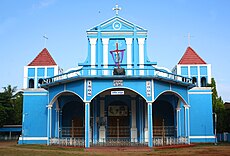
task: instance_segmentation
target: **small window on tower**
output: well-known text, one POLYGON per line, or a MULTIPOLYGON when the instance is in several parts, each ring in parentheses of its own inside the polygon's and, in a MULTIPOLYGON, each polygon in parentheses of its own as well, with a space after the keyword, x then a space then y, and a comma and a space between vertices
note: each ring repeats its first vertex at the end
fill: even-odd
POLYGON ((42 83, 43 85, 44 80, 42 79, 40 79, 39 78, 38 83, 39 88, 42 83))
POLYGON ((202 77, 201 80, 201 87, 206 87, 207 86, 207 82, 205 77, 202 77))
POLYGON ((196 77, 192 77, 192 83, 196 85, 197 87, 197 78, 196 77))
POLYGON ((29 88, 34 88, 34 79, 30 79, 29 82, 29 88))

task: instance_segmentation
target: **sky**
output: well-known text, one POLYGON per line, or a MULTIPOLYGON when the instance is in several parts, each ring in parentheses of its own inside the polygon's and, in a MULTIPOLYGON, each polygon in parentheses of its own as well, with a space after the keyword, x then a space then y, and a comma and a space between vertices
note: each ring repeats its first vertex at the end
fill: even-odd
POLYGON ((0 69, 1 73, 0 84, 0 88, 4 87, 8 85, 17 86, 19 90, 23 85, 23 68, 31 62, 45 46, 44 35, 48 37, 46 47, 49 51, 58 65, 65 71, 70 68, 76 67, 78 63, 84 62, 87 56, 87 40, 86 31, 94 26, 99 24, 115 16, 115 12, 111 9, 117 4, 123 9, 119 12, 119 16, 148 30, 147 47, 148 58, 152 61, 158 62, 158 66, 165 67, 171 69, 177 64, 188 46, 188 33, 191 33, 190 45, 206 62, 212 65, 212 76, 216 81, 219 96, 225 101, 230 101, 230 60, 230 1, 228 0, 86 0, 82 1, 78 0, 16 0, 0 0, 0 69))

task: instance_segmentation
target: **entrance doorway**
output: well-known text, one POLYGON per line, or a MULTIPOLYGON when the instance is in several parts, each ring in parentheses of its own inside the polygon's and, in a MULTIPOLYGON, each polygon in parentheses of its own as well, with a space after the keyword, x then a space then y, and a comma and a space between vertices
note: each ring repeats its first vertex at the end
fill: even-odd
POLYGON ((130 125, 129 108, 128 104, 125 103, 121 101, 118 100, 113 102, 108 105, 107 130, 107 138, 118 138, 116 139, 123 138, 129 138, 130 136, 130 125))

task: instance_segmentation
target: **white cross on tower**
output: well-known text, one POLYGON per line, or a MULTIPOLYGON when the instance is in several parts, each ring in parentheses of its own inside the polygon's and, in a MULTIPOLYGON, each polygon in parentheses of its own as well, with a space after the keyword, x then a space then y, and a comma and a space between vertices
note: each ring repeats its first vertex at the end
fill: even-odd
POLYGON ((114 9, 113 7, 114 12, 115 10, 116 12, 116 17, 121 9, 120 6, 119 8, 117 3, 114 9))
POLYGON ((191 33, 188 33, 188 46, 190 46, 191 38, 192 37, 194 37, 189 34, 191 33))
POLYGON ((46 34, 43 36, 44 40, 44 48, 46 48, 46 41, 48 40, 48 36, 47 38, 46 34))

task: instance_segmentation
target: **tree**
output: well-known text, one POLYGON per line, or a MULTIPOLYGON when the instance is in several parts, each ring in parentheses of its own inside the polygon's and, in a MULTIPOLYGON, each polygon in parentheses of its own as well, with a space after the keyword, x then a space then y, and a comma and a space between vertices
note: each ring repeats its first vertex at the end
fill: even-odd
POLYGON ((11 85, 6 86, 8 87, 3 87, 4 91, 1 93, 0 94, 0 126, 4 125, 5 124, 21 124, 22 112, 22 94, 20 93, 14 94, 16 91, 17 87, 11 87, 11 85))
POLYGON ((220 95, 220 97, 219 97, 217 92, 215 79, 213 77, 211 80, 211 85, 210 83, 209 87, 212 87, 212 102, 213 112, 217 114, 217 132, 219 133, 223 133, 225 130, 225 112, 224 103, 220 95))

